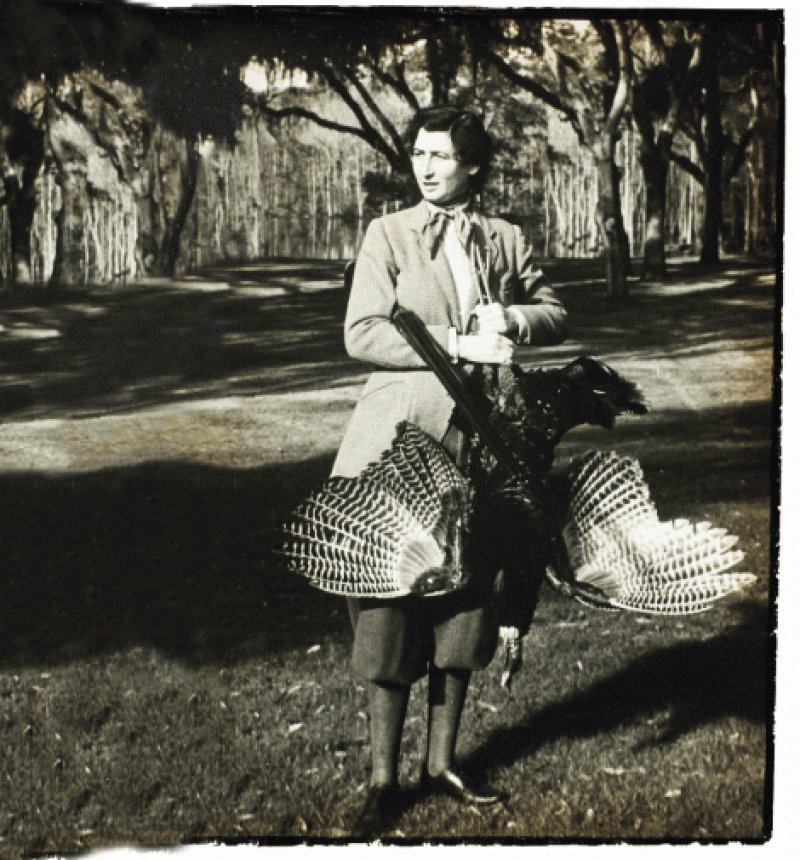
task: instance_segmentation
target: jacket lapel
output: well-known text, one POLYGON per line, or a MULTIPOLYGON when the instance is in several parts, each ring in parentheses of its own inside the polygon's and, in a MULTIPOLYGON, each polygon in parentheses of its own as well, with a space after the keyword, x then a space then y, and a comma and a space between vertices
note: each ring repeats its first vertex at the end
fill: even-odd
POLYGON ((480 225, 483 238, 481 249, 486 262, 488 272, 495 270, 497 261, 500 253, 500 249, 497 240, 497 232, 494 228, 489 220, 482 214, 478 212, 477 220, 480 225))

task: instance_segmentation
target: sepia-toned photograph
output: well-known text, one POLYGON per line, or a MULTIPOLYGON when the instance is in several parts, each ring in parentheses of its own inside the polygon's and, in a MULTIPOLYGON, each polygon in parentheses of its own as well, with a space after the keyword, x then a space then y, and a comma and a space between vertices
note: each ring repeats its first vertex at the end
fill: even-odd
POLYGON ((784 11, 772 9, 593 9, 469 6, 318 6, 0 0, 0 761, 0 860, 195 846, 763 845, 773 840, 785 147, 784 11))

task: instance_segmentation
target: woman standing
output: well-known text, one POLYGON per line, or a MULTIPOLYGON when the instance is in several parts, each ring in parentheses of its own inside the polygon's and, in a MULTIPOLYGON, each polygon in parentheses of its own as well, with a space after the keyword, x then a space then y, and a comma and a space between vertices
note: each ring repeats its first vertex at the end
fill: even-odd
MULTIPOLYGON (((456 363, 508 364, 514 361, 515 344, 554 345, 566 338, 565 311, 550 289, 535 286, 540 276, 518 228, 501 219, 487 218, 476 210, 474 199, 486 180, 492 156, 492 141, 476 114, 444 106, 422 110, 410 123, 408 138, 412 144, 414 174, 423 198, 417 206, 376 219, 368 228, 355 268, 345 324, 345 344, 350 355, 377 367, 368 380, 345 435, 334 466, 334 475, 355 476, 392 444, 399 421, 411 421, 440 442, 460 466, 466 438, 452 423, 454 404, 444 388, 389 320, 397 305, 414 311, 456 363)), ((378 833, 399 815, 398 767, 401 737, 411 685, 427 673, 429 682, 428 742, 421 782, 426 791, 447 794, 470 804, 491 804, 502 800, 497 791, 470 789, 452 768, 458 729, 471 672, 486 667, 494 654, 499 629, 491 601, 491 585, 475 583, 447 596, 349 600, 354 633, 353 667, 369 686, 372 767, 371 786, 358 826, 363 833, 378 833)))

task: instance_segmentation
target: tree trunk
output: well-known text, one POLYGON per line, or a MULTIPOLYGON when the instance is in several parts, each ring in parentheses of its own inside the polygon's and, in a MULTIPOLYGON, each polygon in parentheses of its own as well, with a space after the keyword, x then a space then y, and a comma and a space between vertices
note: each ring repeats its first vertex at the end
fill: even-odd
POLYGON ((181 236, 189 216, 194 199, 200 170, 201 156, 197 142, 186 141, 187 156, 186 169, 181 188, 181 195, 174 218, 168 229, 161 252, 161 263, 159 268, 162 273, 171 277, 175 276, 180 253, 180 246, 181 236))
POLYGON ((776 179, 779 173, 775 163, 778 147, 765 146, 763 139, 759 144, 759 148, 762 155, 761 169, 759 175, 759 185, 762 195, 762 208, 764 220, 764 233, 765 247, 759 250, 774 252, 776 248, 777 225, 776 220, 776 179))
POLYGON ((17 285, 30 284, 32 280, 31 271, 31 235, 37 203, 35 189, 32 182, 23 182, 22 187, 12 193, 8 200, 8 220, 10 236, 11 264, 9 268, 9 287, 13 290, 17 285))
POLYGON ((666 272, 665 229, 666 191, 669 162, 662 150, 646 137, 642 136, 641 161, 646 193, 643 266, 641 274, 641 280, 659 280, 665 278, 666 272))
MULTIPOLYGON (((614 158, 612 144, 611 167, 613 200, 616 228, 618 232, 617 240, 620 247, 620 258, 625 278, 631 273, 631 256, 630 239, 625 226, 622 207, 621 186, 621 174, 614 158)), ((624 293, 627 297, 627 286, 624 293)))
POLYGON ((21 111, 14 110, 0 126, 0 160, 2 164, 2 193, 0 201, 7 206, 11 256, 8 277, 8 287, 13 290, 17 284, 28 284, 32 281, 31 235, 37 204, 36 181, 44 161, 44 136, 41 130, 35 127, 21 111))
POLYGON ((598 168, 598 198, 597 221, 605 246, 607 293, 612 298, 625 300, 628 296, 627 273, 629 265, 629 248, 622 220, 619 192, 619 177, 613 155, 614 150, 613 143, 609 141, 593 150, 598 168))
POLYGON ((88 201, 85 173, 73 165, 69 165, 57 175, 57 182, 61 190, 61 207, 56 218, 56 246, 52 272, 49 281, 50 287, 73 286, 86 282, 86 263, 84 251, 86 237, 85 230, 84 209, 88 201))
POLYGON ((544 189, 543 193, 545 226, 544 224, 544 258, 550 257, 550 235, 551 231, 550 216, 550 201, 551 189, 550 170, 548 169, 544 175, 544 189))
POLYGON ((719 262, 720 243, 720 232, 722 224, 722 165, 725 142, 724 141, 721 114, 721 100, 719 76, 719 66, 720 36, 713 28, 706 36, 704 46, 707 52, 705 82, 705 107, 707 160, 704 185, 705 197, 705 211, 703 229, 702 248, 700 262, 706 264, 714 264, 719 262))

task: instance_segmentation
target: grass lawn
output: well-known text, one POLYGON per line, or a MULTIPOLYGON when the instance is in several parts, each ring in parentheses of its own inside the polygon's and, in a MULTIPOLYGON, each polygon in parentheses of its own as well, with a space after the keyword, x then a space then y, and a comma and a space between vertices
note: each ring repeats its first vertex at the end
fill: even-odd
MULTIPOLYGON (((38 290, 0 304, 0 415, 0 536, 7 565, 0 586, 0 750, 0 858, 78 852, 124 844, 347 842, 350 823, 365 795, 369 764, 366 692, 349 671, 350 633, 344 603, 276 570, 269 552, 281 519, 326 475, 366 371, 343 353, 341 264, 279 261, 110 292, 89 289, 53 294, 38 290)), ((667 285, 633 285, 630 303, 618 306, 605 300, 598 264, 556 263, 547 269, 570 314, 571 340, 547 352, 523 351, 522 363, 562 364, 581 353, 596 355, 642 386, 652 411, 643 418, 624 418, 615 430, 577 429, 559 447, 563 458, 594 447, 639 458, 662 518, 706 519, 738 535, 756 585, 703 615, 666 618, 591 610, 544 590, 511 695, 500 687, 497 661, 473 679, 458 747, 461 770, 512 792, 509 804, 482 814, 446 799, 418 798, 414 789, 424 747, 426 686, 414 687, 404 739, 403 772, 410 806, 390 839, 401 842, 762 841, 771 834, 774 514, 777 472, 772 401, 775 270, 770 266, 732 260, 712 269, 675 263, 667 285)))

